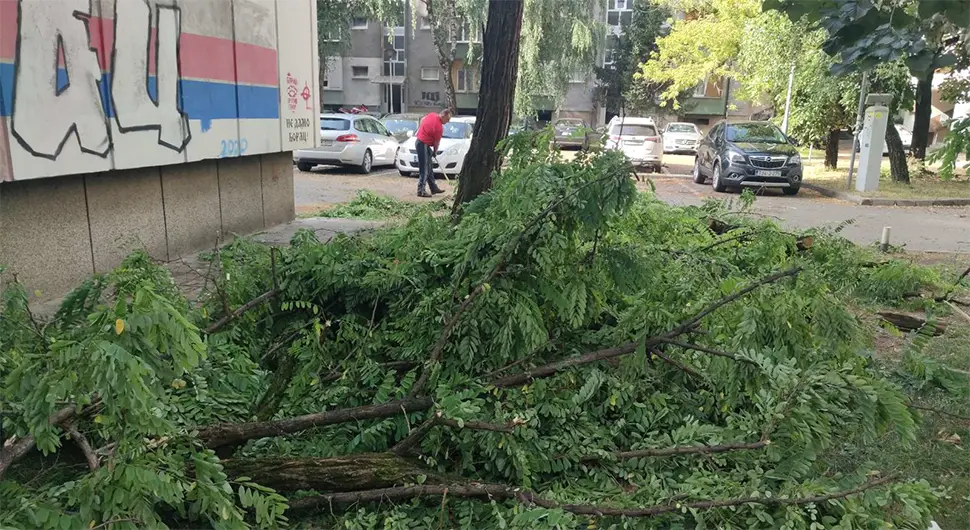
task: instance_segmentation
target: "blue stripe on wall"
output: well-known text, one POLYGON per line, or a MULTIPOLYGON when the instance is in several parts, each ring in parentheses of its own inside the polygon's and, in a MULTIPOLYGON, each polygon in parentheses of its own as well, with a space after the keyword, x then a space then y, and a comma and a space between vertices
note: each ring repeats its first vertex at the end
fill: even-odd
MULTIPOLYGON (((279 92, 277 88, 188 80, 181 80, 179 84, 180 109, 187 114, 189 118, 206 122, 216 119, 279 119, 279 92)), ((4 63, 0 65, 0 116, 10 116, 12 112, 12 98, 15 68, 12 64, 4 63)), ((103 74, 100 85, 103 106, 111 118, 115 115, 109 98, 110 74, 103 74)), ((155 76, 148 79, 148 92, 153 101, 157 99, 157 89, 155 76)), ((59 88, 65 86, 68 80, 65 70, 59 68, 57 80, 59 88)))

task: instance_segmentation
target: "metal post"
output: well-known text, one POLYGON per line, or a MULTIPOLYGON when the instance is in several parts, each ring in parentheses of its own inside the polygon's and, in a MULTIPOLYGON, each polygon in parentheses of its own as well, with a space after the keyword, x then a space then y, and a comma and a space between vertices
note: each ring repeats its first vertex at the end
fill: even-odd
POLYGON ((782 132, 787 135, 790 112, 790 106, 792 94, 795 71, 795 64, 793 61, 791 67, 787 91, 783 121, 782 126, 782 132))
POLYGON ((857 112, 857 120, 852 142, 850 158, 850 164, 846 184, 846 189, 851 191, 852 185, 852 180, 856 157, 856 147, 863 124, 865 96, 868 89, 868 72, 864 70, 860 87, 860 94, 857 112))

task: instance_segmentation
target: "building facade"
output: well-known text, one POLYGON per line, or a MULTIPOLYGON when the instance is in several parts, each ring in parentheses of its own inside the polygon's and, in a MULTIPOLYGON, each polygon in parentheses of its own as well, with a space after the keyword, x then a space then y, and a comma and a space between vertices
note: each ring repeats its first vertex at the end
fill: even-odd
POLYGON ((15 276, 32 291, 54 298, 91 274, 109 271, 134 249, 144 249, 163 262, 213 245, 229 234, 247 234, 294 218, 291 150, 319 144, 319 80, 315 2, 311 0, 221 0, 162 2, 139 0, 0 0, 0 270, 3 282, 15 276))
MULTIPOLYGON (((403 25, 390 27, 378 21, 356 18, 351 23, 349 42, 343 55, 326 58, 323 88, 323 107, 329 111, 364 106, 373 114, 425 112, 442 108, 445 100, 445 85, 424 4, 405 0, 401 17, 403 25)), ((721 119, 748 119, 760 111, 733 97, 738 82, 724 79, 703 79, 682 111, 657 117, 661 121, 689 121, 705 130, 721 119)), ((537 117, 541 123, 559 117, 581 118, 594 127, 605 123, 621 109, 605 109, 596 99, 597 80, 592 68, 571 76, 567 91, 556 107, 540 110, 537 117)), ((480 29, 463 27, 455 38, 458 58, 452 66, 459 114, 474 114, 477 107, 479 81, 477 71, 461 63, 469 47, 480 42, 480 29)), ((590 16, 606 25, 607 35, 596 65, 609 67, 613 62, 618 38, 632 23, 635 15, 634 2, 647 0, 603 0, 590 16)))

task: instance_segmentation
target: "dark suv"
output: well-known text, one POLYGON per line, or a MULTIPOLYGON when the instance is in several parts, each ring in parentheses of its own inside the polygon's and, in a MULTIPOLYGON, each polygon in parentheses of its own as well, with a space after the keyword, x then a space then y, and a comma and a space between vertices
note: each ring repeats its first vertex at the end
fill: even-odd
POLYGON ((779 188, 787 195, 795 195, 799 191, 803 174, 801 160, 797 150, 789 138, 770 122, 750 122, 728 123, 723 122, 714 126, 698 145, 693 172, 694 182, 703 184, 709 176, 715 191, 722 192, 729 188, 779 188))

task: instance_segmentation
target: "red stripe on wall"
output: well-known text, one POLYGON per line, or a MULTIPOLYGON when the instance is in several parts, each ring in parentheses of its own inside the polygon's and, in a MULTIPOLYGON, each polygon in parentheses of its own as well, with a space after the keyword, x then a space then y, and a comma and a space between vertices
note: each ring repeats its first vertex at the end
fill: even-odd
POLYGON ((12 62, 15 55, 16 48, 17 28, 17 17, 18 13, 17 0, 0 0, 0 60, 8 62, 12 62))
MULTIPOLYGON (((277 53, 275 49, 219 38, 182 32, 180 40, 179 57, 182 77, 189 78, 274 86, 278 85, 277 53)), ((15 55, 17 31, 17 0, 0 0, 0 60, 12 61, 15 55)), ((93 17, 88 20, 92 47, 97 51, 99 63, 103 71, 110 71, 110 52, 113 48, 115 35, 112 19, 93 17)), ((150 53, 149 58, 149 73, 155 74, 155 53, 150 53)), ((150 37, 153 50, 155 45, 156 31, 152 30, 150 37)))

